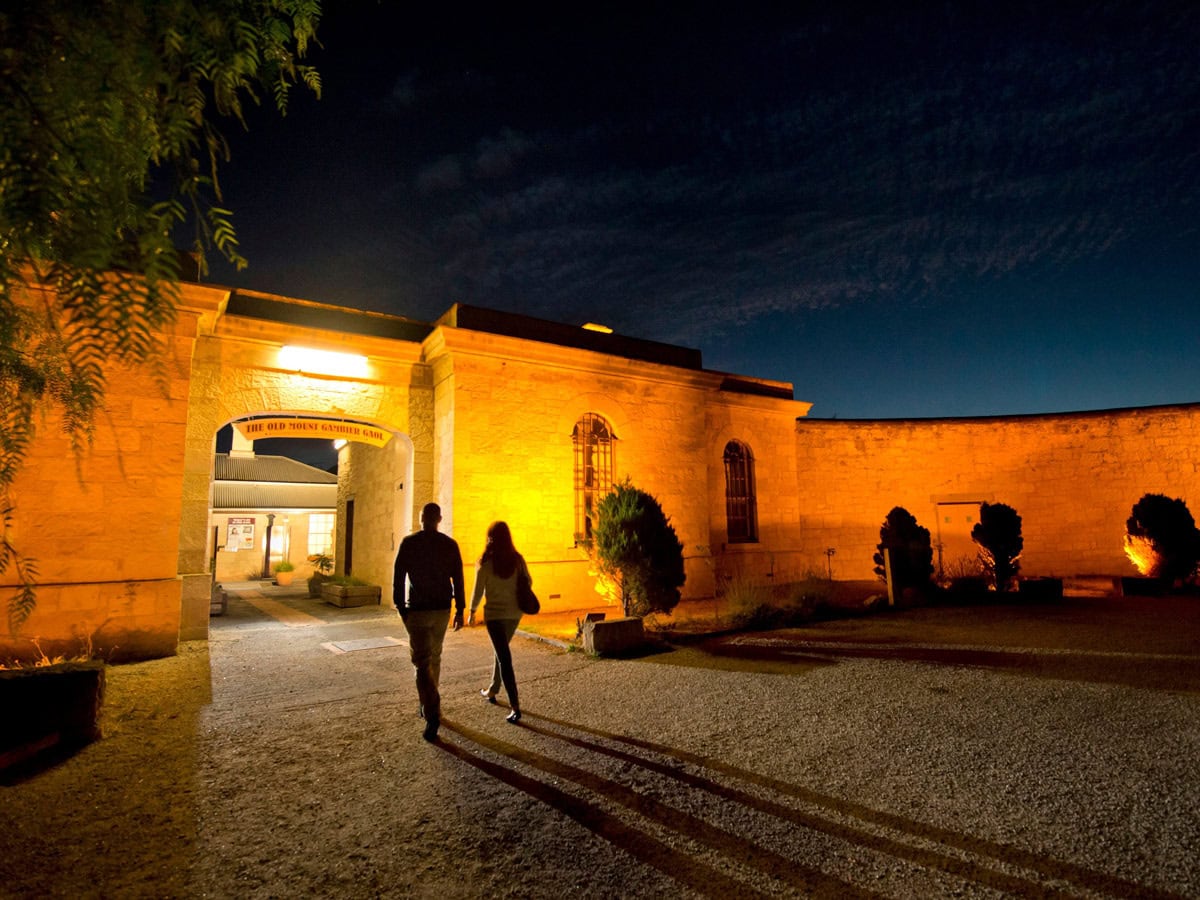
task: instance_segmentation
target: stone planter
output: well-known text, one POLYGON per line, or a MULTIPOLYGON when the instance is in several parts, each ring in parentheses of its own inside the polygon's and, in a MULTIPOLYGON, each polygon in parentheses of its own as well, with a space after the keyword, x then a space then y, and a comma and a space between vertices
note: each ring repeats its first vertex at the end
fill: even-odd
POLYGON ((1021 579, 1018 584, 1018 594, 1022 600, 1037 602, 1045 602, 1063 600, 1063 582, 1061 578, 1043 577, 1021 579))
POLYGON ((336 584, 327 582, 321 586, 321 596, 324 601, 339 607, 354 607, 381 604, 381 585, 350 585, 336 584))
POLYGON ((215 616, 224 615, 228 609, 228 594, 223 588, 222 584, 214 584, 212 590, 210 601, 210 617, 215 616))
POLYGON ((328 581, 329 576, 319 573, 315 573, 307 580, 308 588, 308 596, 311 598, 322 598, 322 586, 328 581))
POLYGON ((1122 576, 1120 580, 1121 596, 1163 597, 1167 592, 1167 585, 1163 580, 1155 577, 1133 576, 1122 576))
POLYGON ((105 682, 105 663, 94 661, 68 662, 42 667, 0 670, 0 707, 5 721, 0 731, 0 771, 37 764, 40 758, 59 759, 100 737, 100 718, 105 682))
POLYGON ((981 602, 989 598, 989 580, 984 576, 962 576, 953 579, 945 592, 945 596, 953 602, 957 603, 972 602, 981 602))
POLYGON ((293 585, 295 575, 295 571, 277 571, 275 574, 275 583, 279 586, 284 587, 293 585))
POLYGON ((585 651, 597 655, 619 655, 639 650, 645 645, 643 621, 640 617, 620 617, 618 618, 596 621, 589 620, 584 622, 581 629, 581 634, 585 651))

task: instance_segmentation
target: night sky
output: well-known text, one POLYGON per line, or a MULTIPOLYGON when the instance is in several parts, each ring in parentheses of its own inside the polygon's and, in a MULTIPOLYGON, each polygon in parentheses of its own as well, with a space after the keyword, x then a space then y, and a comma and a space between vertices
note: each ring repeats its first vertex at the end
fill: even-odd
POLYGON ((628 335, 700 348, 707 368, 790 381, 816 417, 877 418, 1032 413, 1200 401, 1200 8, 1191 3, 1072 6, 1044 2, 984 12, 864 5, 764 17, 745 12, 623 15, 567 3, 559 20, 506 10, 471 14, 448 3, 444 12, 327 0, 319 48, 309 57, 325 78, 323 100, 296 91, 288 117, 254 116, 249 135, 230 127, 233 157, 222 181, 251 268, 241 273, 214 266, 215 282, 431 321, 457 301, 572 323, 602 322, 628 335))

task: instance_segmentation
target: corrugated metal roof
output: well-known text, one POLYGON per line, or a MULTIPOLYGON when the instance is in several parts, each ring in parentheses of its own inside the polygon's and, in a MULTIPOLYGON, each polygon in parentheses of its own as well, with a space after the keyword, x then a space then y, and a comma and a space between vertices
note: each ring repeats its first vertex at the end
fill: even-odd
POLYGON ((337 510, 337 484, 264 484, 226 481, 214 482, 212 504, 214 512, 224 510, 260 509, 279 510, 337 510))
POLYGON ((287 457, 271 455, 256 455, 252 457, 234 457, 220 453, 215 455, 214 472, 214 481, 291 483, 300 484, 338 484, 336 475, 287 457))

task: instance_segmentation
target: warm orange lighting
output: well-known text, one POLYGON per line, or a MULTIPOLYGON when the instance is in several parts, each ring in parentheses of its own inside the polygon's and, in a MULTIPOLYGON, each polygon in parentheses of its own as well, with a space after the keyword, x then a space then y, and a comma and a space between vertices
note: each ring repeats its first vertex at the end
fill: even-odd
POLYGON ((622 592, 621 587, 616 581, 600 570, 593 560, 587 574, 595 579, 594 591, 602 597, 605 603, 611 605, 622 605, 622 592))
POLYGON ((605 325, 590 322, 585 324, 581 327, 586 330, 609 334, 613 333, 613 329, 605 325))
POLYGON ((1143 536, 1125 535, 1124 552, 1142 576, 1157 577, 1161 563, 1160 555, 1154 548, 1151 540, 1143 536))
POLYGON ((279 353, 279 363, 282 368, 309 374, 317 374, 344 377, 365 377, 367 373, 367 357, 360 355, 352 354, 287 345, 282 347, 279 353))

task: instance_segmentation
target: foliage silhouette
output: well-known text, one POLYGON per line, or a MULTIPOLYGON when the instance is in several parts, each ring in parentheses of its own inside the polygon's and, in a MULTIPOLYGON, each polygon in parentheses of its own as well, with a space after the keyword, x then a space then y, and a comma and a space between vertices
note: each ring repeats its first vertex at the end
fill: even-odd
POLYGON ((904 508, 897 506, 889 512, 880 528, 880 541, 873 557, 875 574, 883 581, 888 580, 884 564, 884 550, 888 550, 892 573, 893 587, 897 592, 907 588, 924 589, 931 585, 933 576, 933 552, 929 530, 919 525, 915 517, 904 508))
POLYGON ((1200 559, 1200 534, 1195 525, 1193 517, 1182 499, 1173 499, 1161 494, 1145 494, 1133 507, 1126 524, 1125 551, 1142 574, 1171 581, 1193 577, 1200 559))
POLYGON ((980 508, 980 520, 972 529, 971 538, 980 547, 979 558, 985 574, 992 582, 997 591, 1008 591, 1019 571, 1019 558, 1023 549, 1023 538, 1021 534, 1021 518, 1013 508, 1003 503, 990 504, 984 501, 980 508))

